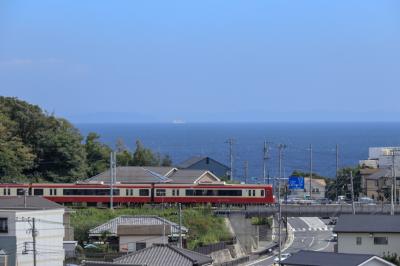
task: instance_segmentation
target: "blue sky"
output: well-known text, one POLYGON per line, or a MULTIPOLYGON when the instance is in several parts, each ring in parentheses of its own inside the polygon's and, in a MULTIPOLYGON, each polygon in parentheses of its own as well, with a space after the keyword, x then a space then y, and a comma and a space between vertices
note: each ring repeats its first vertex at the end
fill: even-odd
POLYGON ((194 122, 239 121, 400 121, 400 1, 370 0, 260 1, 103 1, 97 0, 75 1, 14 0, 0 2, 0 95, 15 96, 41 106, 49 111, 77 122, 166 122, 178 119, 194 122))

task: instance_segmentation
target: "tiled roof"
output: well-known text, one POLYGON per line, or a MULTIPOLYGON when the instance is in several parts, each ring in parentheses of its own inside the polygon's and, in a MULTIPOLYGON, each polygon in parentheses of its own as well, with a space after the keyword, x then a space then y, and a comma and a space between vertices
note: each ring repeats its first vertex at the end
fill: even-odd
POLYGON ((84 261, 86 260, 82 261, 81 266, 147 266, 149 265, 139 264, 134 264, 118 263, 112 262, 94 261, 84 261))
MULTIPOLYGON (((128 166, 126 167, 117 167, 117 176, 116 180, 120 183, 141 183, 139 184, 148 183, 169 183, 188 184, 192 184, 196 180, 207 172, 214 176, 214 175, 206 170, 178 169, 170 167, 148 167, 128 166)), ((106 171, 88 179, 85 181, 92 182, 94 181, 99 182, 110 183, 110 170, 106 171)), ((216 176, 216 182, 219 182, 219 180, 216 176)))
POLYGON ((225 167, 225 168, 229 169, 229 167, 209 157, 205 156, 194 156, 184 161, 177 166, 179 168, 183 169, 188 168, 197 163, 205 159, 209 158, 210 161, 214 161, 213 162, 225 167))
POLYGON ((178 265, 180 266, 207 265, 212 263, 212 258, 208 256, 192 251, 180 248, 167 244, 154 244, 152 247, 146 248, 129 254, 119 258, 115 259, 114 262, 121 263, 144 264, 150 266, 174 266, 178 265))
POLYGON ((283 265, 292 266, 290 265, 303 266, 339 266, 337 265, 344 266, 357 266, 371 258, 375 255, 353 254, 345 254, 341 253, 325 252, 311 251, 301 250, 283 261, 283 265))
POLYGON ((391 169, 387 168, 378 168, 380 169, 371 174, 365 177, 367 179, 371 179, 378 180, 383 177, 390 177, 392 176, 392 172, 391 169))
MULTIPOLYGON (((122 183, 159 183, 168 182, 168 175, 176 169, 172 167, 150 167, 128 166, 125 167, 117 167, 116 176, 116 181, 122 183)), ((106 183, 110 183, 110 170, 106 170, 106 171, 99 174, 86 180, 88 181, 97 181, 106 183)))
POLYGON ((178 165, 178 168, 187 168, 200 161, 207 158, 206 156, 194 156, 184 161, 178 165))
MULTIPOLYGON (((90 236, 94 236, 101 235, 101 233, 107 231, 113 235, 117 235, 117 229, 118 225, 164 225, 162 224, 170 225, 172 234, 179 234, 179 225, 161 217, 155 216, 119 216, 109 221, 88 231, 90 236)), ((183 234, 186 234, 189 230, 183 226, 181 228, 183 234)))
POLYGON ((24 196, 14 196, 10 197, 3 197, 0 201, 0 209, 14 209, 18 210, 25 209, 37 210, 54 209, 66 209, 65 207, 54 202, 39 196, 27 196, 25 197, 26 201, 26 205, 25 205, 24 201, 24 196))
POLYGON ((400 233, 400 216, 396 215, 392 216, 388 215, 341 215, 338 219, 337 223, 333 231, 338 233, 342 232, 367 233, 400 233))

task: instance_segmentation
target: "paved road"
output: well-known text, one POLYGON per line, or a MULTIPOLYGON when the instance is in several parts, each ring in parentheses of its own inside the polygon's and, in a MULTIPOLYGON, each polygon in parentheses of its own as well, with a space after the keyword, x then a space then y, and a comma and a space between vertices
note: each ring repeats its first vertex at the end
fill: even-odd
MULTIPOLYGON (((333 243, 329 241, 332 235, 332 227, 325 224, 324 221, 316 217, 295 217, 291 218, 288 218, 288 223, 293 229, 293 233, 294 237, 288 248, 281 253, 295 253, 301 250, 311 250, 333 252, 333 243)), ((267 266, 272 265, 274 260, 275 256, 269 256, 249 263, 246 265, 251 266, 267 266)))

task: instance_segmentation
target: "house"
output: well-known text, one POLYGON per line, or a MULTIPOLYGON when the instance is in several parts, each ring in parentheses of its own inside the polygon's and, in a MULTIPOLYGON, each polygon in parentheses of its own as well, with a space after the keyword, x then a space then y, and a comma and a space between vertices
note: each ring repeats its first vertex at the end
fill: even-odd
MULTIPOLYGON (((318 199, 325 198, 326 185, 326 181, 323 179, 316 178, 312 178, 311 180, 311 184, 312 194, 311 193, 312 199, 318 199)), ((305 176, 304 181, 304 189, 294 189, 290 191, 290 195, 292 195, 296 197, 304 199, 309 197, 310 185, 310 178, 305 176)))
POLYGON ((183 226, 179 229, 179 225, 168 220, 157 216, 119 216, 109 221, 90 230, 89 231, 89 237, 92 239, 99 239, 105 234, 107 234, 107 238, 112 242, 118 243, 118 248, 120 252, 130 252, 139 250, 150 246, 155 243, 177 243, 180 231, 182 236, 184 239, 188 232, 187 228, 183 226))
MULTIPOLYGON (((385 202, 390 201, 390 191, 393 180, 393 176, 395 173, 397 183, 396 194, 399 195, 400 189, 400 158, 399 153, 400 147, 369 147, 369 155, 367 160, 360 160, 359 163, 361 175, 362 196, 367 196, 375 200, 385 202), (394 165, 394 171, 392 170, 394 165)), ((399 199, 397 195, 397 202, 399 199)))
POLYGON ((36 256, 37 266, 62 266, 64 261, 63 239, 65 234, 64 223, 64 207, 41 197, 25 196, 11 197, 0 200, 0 250, 6 253, 9 266, 29 266, 34 265, 34 259, 33 232, 37 231, 35 235, 36 256), (32 230, 35 226, 35 231, 32 230))
POLYGON ((177 166, 180 169, 188 169, 207 170, 219 177, 228 177, 230 172, 230 168, 222 163, 215 160, 207 156, 194 156, 186 160, 177 166))
POLYGON ((282 265, 287 266, 347 266, 395 266, 394 264, 390 263, 379 257, 373 255, 357 254, 352 254, 336 253, 326 252, 312 251, 302 250, 294 254, 282 262, 282 265))
POLYGON ((130 266, 136 265, 157 266, 196 266, 211 265, 213 261, 211 257, 192 251, 167 244, 154 244, 153 246, 134 252, 118 258, 111 263, 98 264, 100 262, 87 261, 83 262, 82 266, 123 266, 121 265, 130 266))
MULTIPOLYGON (((215 184, 222 183, 220 179, 216 175, 209 171, 205 170, 181 169, 170 167, 153 167, 127 166, 125 167, 117 167, 116 174, 116 182, 120 184, 133 184, 156 183, 188 184, 202 184, 200 183, 208 184, 210 183, 215 184)), ((108 170, 86 180, 86 182, 95 182, 110 183, 110 170, 108 170)))
POLYGON ((383 256, 386 254, 393 253, 400 254, 400 216, 380 215, 341 215, 338 220, 333 232, 337 233, 337 251, 341 253, 368 254, 383 256))

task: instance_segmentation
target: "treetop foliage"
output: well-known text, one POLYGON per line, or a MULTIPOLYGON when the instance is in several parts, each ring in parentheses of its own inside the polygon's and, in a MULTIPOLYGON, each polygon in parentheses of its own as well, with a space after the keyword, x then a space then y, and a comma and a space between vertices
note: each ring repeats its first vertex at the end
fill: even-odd
MULTIPOLYGON (((100 136, 95 133, 89 133, 85 139, 73 125, 65 119, 56 117, 44 111, 39 107, 13 97, 6 97, 0 96, 0 182, 17 182, 21 181, 36 182, 42 181, 55 182, 73 182, 77 180, 98 174, 108 168, 111 148, 100 141, 100 136)), ((172 164, 168 156, 162 157, 146 148, 137 140, 136 150, 133 154, 124 146, 121 139, 117 144, 118 153, 117 158, 117 165, 157 165, 172 164)))

